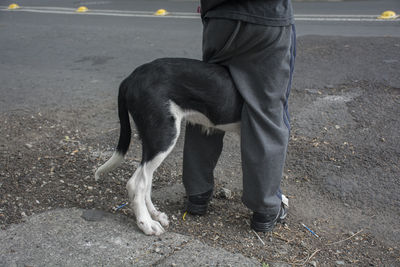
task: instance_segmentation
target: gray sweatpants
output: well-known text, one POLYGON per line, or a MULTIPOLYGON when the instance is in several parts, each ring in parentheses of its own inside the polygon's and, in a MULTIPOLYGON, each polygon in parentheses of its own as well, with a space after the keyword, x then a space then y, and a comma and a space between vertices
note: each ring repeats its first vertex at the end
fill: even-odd
MULTIPOLYGON (((253 24, 233 20, 221 19, 209 19, 204 23, 203 42, 203 61, 219 64, 228 67, 237 88, 244 99, 244 103, 241 119, 241 149, 243 176, 243 192, 242 201, 250 209, 257 212, 276 214, 279 210, 281 199, 280 185, 286 156, 290 128, 287 102, 291 85, 295 54, 295 33, 294 26, 276 27, 253 24)), ((213 188, 214 182, 213 172, 222 150, 224 132, 217 132, 211 135, 204 134, 199 126, 187 125, 184 148, 183 171, 183 181, 187 195, 201 194, 213 188)))

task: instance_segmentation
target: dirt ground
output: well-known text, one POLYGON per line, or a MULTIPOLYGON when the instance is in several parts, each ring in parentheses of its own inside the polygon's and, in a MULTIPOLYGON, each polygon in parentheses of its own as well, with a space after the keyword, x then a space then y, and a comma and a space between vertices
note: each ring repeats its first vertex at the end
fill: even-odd
MULTIPOLYGON (((285 224, 279 224, 272 233, 256 235, 249 227, 250 212, 241 202, 240 183, 241 179, 238 137, 229 134, 226 138, 224 151, 216 171, 216 190, 208 214, 202 217, 186 215, 183 219, 184 194, 181 188, 182 135, 171 157, 157 170, 153 186, 154 194, 161 193, 155 198, 157 206, 169 215, 171 224, 168 230, 191 236, 213 246, 220 247, 258 259, 262 263, 286 263, 292 265, 324 266, 328 265, 389 266, 400 266, 400 193, 400 160, 399 131, 400 89, 379 82, 349 79, 348 83, 310 88, 292 88, 291 98, 292 130, 282 188, 290 200, 289 214, 285 224), (223 187, 231 190, 231 195, 219 194, 223 187), (303 224, 312 230, 318 237, 306 229, 303 224), (172 191, 176 196, 169 198, 172 191)), ((98 184, 94 180, 93 171, 110 156, 116 143, 119 131, 115 103, 105 99, 103 103, 87 103, 84 108, 31 110, 23 109, 0 114, 0 222, 3 229, 13 223, 19 223, 27 216, 47 210, 66 207, 93 208, 125 214, 134 220, 134 216, 127 207, 116 210, 119 205, 127 202, 125 184, 140 161, 140 142, 135 134, 130 151, 122 167, 106 176, 98 184)))

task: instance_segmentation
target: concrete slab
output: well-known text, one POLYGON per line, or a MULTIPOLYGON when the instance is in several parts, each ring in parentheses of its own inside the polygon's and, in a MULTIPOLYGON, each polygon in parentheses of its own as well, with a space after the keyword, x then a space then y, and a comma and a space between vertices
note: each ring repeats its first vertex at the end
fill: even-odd
POLYGON ((24 223, 13 225, 0 232, 0 266, 124 266, 128 265, 145 266, 153 265, 164 266, 197 266, 201 265, 224 266, 254 266, 261 265, 255 260, 247 258, 240 254, 233 254, 222 249, 214 248, 182 235, 169 232, 159 237, 151 236, 146 236, 138 229, 133 221, 123 216, 109 213, 76 209, 59 209, 27 217, 24 223))

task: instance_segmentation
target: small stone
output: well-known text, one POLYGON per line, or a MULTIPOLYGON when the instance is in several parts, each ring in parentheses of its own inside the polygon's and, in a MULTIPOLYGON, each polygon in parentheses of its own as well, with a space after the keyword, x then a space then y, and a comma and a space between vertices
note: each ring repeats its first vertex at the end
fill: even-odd
POLYGON ((343 261, 336 261, 335 263, 338 265, 343 265, 346 263, 343 261))
POLYGON ((233 196, 232 191, 226 188, 221 188, 217 194, 218 197, 225 199, 231 199, 233 196))
POLYGON ((311 261, 310 264, 315 267, 317 267, 317 262, 315 261, 311 261))
POLYGON ((33 145, 29 143, 26 143, 25 146, 30 149, 34 146, 33 145))
POLYGON ((89 190, 93 190, 93 187, 92 186, 88 186, 87 189, 89 190))

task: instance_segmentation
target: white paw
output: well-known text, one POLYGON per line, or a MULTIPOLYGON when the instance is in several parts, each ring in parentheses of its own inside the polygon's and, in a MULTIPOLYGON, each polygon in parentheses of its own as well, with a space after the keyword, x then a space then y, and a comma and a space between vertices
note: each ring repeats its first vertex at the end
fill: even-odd
POLYGON ((159 212, 158 216, 156 218, 157 222, 158 220, 162 226, 167 227, 168 227, 169 223, 168 217, 165 213, 161 212, 159 212))
POLYGON ((96 182, 99 181, 100 177, 100 175, 98 171, 96 171, 95 174, 95 180, 96 182))
POLYGON ((159 235, 165 232, 164 228, 161 225, 158 221, 155 221, 150 219, 148 220, 138 220, 137 223, 138 227, 147 235, 159 235))
POLYGON ((156 221, 160 222, 161 225, 165 227, 168 227, 169 223, 168 216, 164 213, 157 210, 154 210, 150 212, 152 219, 156 220, 156 221))

